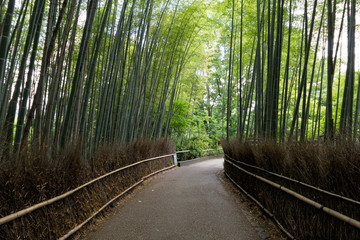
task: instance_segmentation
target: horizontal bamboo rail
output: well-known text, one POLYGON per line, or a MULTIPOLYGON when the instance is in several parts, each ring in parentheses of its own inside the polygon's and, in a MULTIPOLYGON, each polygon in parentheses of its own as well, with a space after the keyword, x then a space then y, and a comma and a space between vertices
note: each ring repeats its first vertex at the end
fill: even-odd
POLYGON ((66 234, 60 238, 58 239, 60 240, 64 240, 68 238, 73 234, 78 231, 82 227, 91 220, 103 210, 110 204, 118 199, 122 196, 127 193, 134 188, 142 183, 148 178, 154 175, 159 173, 170 169, 175 167, 175 165, 168 167, 155 172, 148 175, 144 177, 139 181, 115 197, 113 198, 104 205, 98 210, 95 212, 88 218, 83 222, 71 230, 66 234))
MULTIPOLYGON (((186 154, 190 152, 190 150, 184 150, 176 152, 177 154, 182 153, 184 154, 184 160, 178 161, 178 166, 180 166, 180 163, 185 162, 193 161, 194 160, 198 160, 196 159, 186 160, 186 154)), ((222 148, 217 148, 219 149, 208 149, 200 150, 203 152, 207 152, 218 151, 222 150, 222 148)))
POLYGON ((4 217, 0 218, 0 225, 1 225, 14 220, 31 212, 38 209, 58 201, 67 197, 84 188, 89 185, 102 179, 113 174, 124 170, 143 163, 167 157, 173 156, 176 154, 167 154, 169 155, 165 155, 148 159, 142 160, 138 162, 125 166, 108 173, 103 175, 88 182, 74 189, 62 194, 58 196, 42 202, 34 205, 25 209, 19 211, 4 217))
POLYGON ((201 151, 205 152, 218 151, 222 150, 220 151, 224 150, 221 148, 217 148, 219 149, 206 149, 201 151))
POLYGON ((274 176, 296 183, 309 188, 328 195, 350 202, 355 204, 360 205, 360 202, 346 197, 341 195, 336 194, 325 190, 297 180, 278 174, 275 173, 256 166, 251 165, 240 161, 238 161, 225 154, 225 157, 235 162, 251 168, 256 169, 274 176))
MULTIPOLYGON (((219 149, 206 149, 202 150, 203 152, 218 151, 222 150, 222 148, 217 148, 219 149)), ((189 150, 181 150, 183 151, 178 151, 176 152, 177 154, 182 153, 187 153, 191 151, 189 150)))
POLYGON ((183 151, 178 151, 176 152, 177 154, 182 153, 187 153, 191 151, 189 150, 181 150, 183 151))
POLYGON ((302 195, 283 186, 273 182, 263 177, 259 176, 244 169, 238 166, 226 158, 225 161, 232 165, 243 172, 264 182, 271 186, 272 186, 279 189, 284 192, 285 192, 294 197, 308 204, 309 205, 314 207, 334 217, 355 227, 359 229, 360 229, 360 222, 355 219, 351 218, 332 209, 326 207, 317 202, 310 199, 302 195))
POLYGON ((246 191, 230 177, 230 175, 225 172, 225 174, 234 185, 238 188, 248 197, 253 201, 269 216, 273 219, 282 232, 286 234, 287 235, 289 239, 295 239, 281 224, 273 214, 267 209, 256 199, 246 191))

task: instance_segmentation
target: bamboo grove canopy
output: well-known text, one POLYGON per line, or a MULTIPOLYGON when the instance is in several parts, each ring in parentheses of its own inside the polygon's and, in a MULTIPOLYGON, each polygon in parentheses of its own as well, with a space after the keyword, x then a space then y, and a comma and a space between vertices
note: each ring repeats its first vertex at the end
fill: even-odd
POLYGON ((356 73, 359 69, 359 52, 355 43, 359 36, 356 23, 358 5, 355 0, 271 0, 201 0, 54 0, 48 1, 36 0, 0 1, 1 40, 0 45, 0 131, 1 157, 16 154, 33 146, 46 147, 51 151, 55 152, 76 141, 80 141, 84 152, 90 154, 101 144, 114 143, 125 143, 138 138, 158 138, 170 135, 180 146, 195 142, 205 148, 215 146, 221 137, 234 138, 264 137, 282 141, 289 137, 302 140, 315 139, 324 134, 325 138, 331 140, 337 133, 355 139, 358 133, 360 100, 360 90, 356 73))

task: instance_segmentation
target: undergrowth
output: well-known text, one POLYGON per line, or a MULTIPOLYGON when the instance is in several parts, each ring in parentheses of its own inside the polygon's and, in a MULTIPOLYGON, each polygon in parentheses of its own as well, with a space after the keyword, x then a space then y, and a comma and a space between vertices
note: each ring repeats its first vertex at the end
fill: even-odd
MULTIPOLYGON (((329 143, 319 142, 291 142, 279 143, 259 139, 255 141, 242 142, 237 140, 229 141, 222 141, 224 153, 231 158, 299 181, 355 200, 360 201, 360 143, 344 139, 329 143)), ((324 213, 290 196, 285 193, 266 184, 246 174, 225 162, 225 171, 248 192, 252 195, 276 216, 286 228, 290 232, 298 239, 358 239, 360 235, 359 230, 324 213)), ((262 171, 239 164, 246 170, 266 178, 303 195, 326 206, 358 220, 360 215, 359 205, 345 202, 341 200, 305 187, 300 184, 287 181, 262 171)))
POLYGON ((201 137, 196 136, 189 139, 187 142, 183 143, 179 142, 176 147, 177 151, 183 151, 185 150, 190 152, 183 153, 179 153, 177 156, 179 161, 188 160, 194 159, 206 156, 210 156, 217 155, 222 153, 222 150, 218 143, 218 142, 211 141, 208 136, 202 135, 201 136, 201 137), (211 151, 207 151, 205 150, 210 150, 208 149, 214 149, 211 151))
POLYGON ((259 140, 256 143, 252 142, 242 142, 236 140, 228 142, 222 141, 224 153, 233 158, 262 168, 315 186, 329 191, 343 195, 356 200, 360 200, 360 144, 349 140, 344 140, 333 143, 311 142, 289 142, 278 144, 271 141, 259 140))
MULTIPOLYGON (((0 218, 10 214, 62 194, 108 172, 144 159, 174 153, 175 148, 172 142, 163 139, 158 141, 139 140, 125 146, 114 144, 99 147, 90 159, 84 159, 78 144, 71 145, 60 154, 55 154, 49 157, 45 150, 28 153, 17 159, 10 159, 0 162, 0 218)), ((55 239, 60 237, 75 226, 83 221, 109 200, 145 176, 170 165, 171 157, 158 160, 138 165, 110 176, 79 191, 69 197, 31 213, 11 222, 0 226, 0 239, 55 239)))

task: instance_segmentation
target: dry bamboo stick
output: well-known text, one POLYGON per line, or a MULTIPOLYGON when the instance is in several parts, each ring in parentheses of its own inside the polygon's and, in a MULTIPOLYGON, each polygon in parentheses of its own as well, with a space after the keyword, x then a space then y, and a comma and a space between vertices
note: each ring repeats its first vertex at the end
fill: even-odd
POLYGON ((74 193, 91 184, 108 176, 118 172, 137 165, 147 162, 167 157, 173 156, 175 154, 167 154, 169 155, 165 155, 148 159, 142 160, 133 164, 131 164, 113 171, 103 175, 84 184, 76 188, 58 196, 53 198, 34 205, 25 209, 19 211, 9 215, 1 218, 0 221, 0 225, 14 220, 31 212, 35 210, 53 203, 71 195, 74 193))
POLYGON ((137 186, 142 183, 148 178, 154 175, 167 170, 175 167, 175 165, 172 165, 172 166, 165 168, 150 174, 146 176, 136 183, 118 195, 109 201, 104 205, 97 211, 94 213, 88 218, 83 222, 71 230, 66 234, 60 238, 58 239, 61 240, 65 240, 77 231, 87 223, 93 218, 110 204, 128 192, 137 186))
POLYGON ((323 211, 328 214, 334 217, 355 227, 359 229, 360 229, 360 222, 355 219, 349 217, 336 211, 326 207, 317 202, 314 201, 308 198, 289 189, 283 186, 273 182, 267 179, 250 172, 238 166, 230 161, 226 159, 225 160, 225 161, 247 174, 256 178, 272 186, 281 190, 310 205, 318 209, 323 211))
POLYGON ((253 201, 267 214, 273 219, 282 232, 283 232, 291 239, 295 239, 281 224, 273 214, 267 209, 255 198, 246 191, 239 185, 225 172, 225 174, 234 185, 238 188, 248 197, 253 201))
POLYGON ((136 183, 109 201, 98 210, 94 213, 88 218, 83 222, 71 230, 66 234, 60 238, 59 239, 59 240, 63 240, 68 238, 69 237, 87 223, 93 218, 110 204, 114 201, 116 200, 135 187, 140 184, 145 180, 142 179, 136 183))
POLYGON ((255 169, 262 171, 274 176, 293 182, 304 186, 320 192, 334 197, 339 198, 346 201, 359 205, 360 205, 360 202, 343 196, 341 195, 336 194, 322 189, 303 182, 284 176, 264 169, 259 167, 255 166, 239 161, 236 160, 225 154, 225 157, 235 162, 249 167, 255 169))

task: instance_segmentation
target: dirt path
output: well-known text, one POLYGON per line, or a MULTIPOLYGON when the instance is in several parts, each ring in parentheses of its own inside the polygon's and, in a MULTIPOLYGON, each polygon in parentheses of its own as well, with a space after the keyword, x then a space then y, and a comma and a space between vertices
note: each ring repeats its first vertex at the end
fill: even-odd
POLYGON ((270 237, 251 216, 250 209, 245 206, 241 199, 222 177, 223 159, 214 159, 195 161, 187 163, 183 166, 166 173, 159 175, 145 184, 143 189, 134 193, 126 203, 119 206, 113 216, 101 223, 97 230, 86 235, 84 239, 183 239, 264 239, 270 237))

